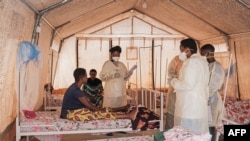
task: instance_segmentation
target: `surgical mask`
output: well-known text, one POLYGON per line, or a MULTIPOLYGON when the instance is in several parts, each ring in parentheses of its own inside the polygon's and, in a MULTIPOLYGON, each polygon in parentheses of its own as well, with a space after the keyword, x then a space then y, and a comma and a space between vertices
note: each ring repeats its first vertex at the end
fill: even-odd
POLYGON ((181 52, 179 55, 179 59, 183 61, 187 59, 186 53, 185 52, 181 52))
POLYGON ((112 60, 116 61, 120 61, 119 60, 120 57, 112 57, 112 60))

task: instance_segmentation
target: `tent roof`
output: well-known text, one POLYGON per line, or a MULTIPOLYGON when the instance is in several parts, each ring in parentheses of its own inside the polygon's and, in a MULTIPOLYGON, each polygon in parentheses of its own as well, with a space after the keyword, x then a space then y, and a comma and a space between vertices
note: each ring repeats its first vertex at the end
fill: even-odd
POLYGON ((119 0, 22 0, 24 3, 29 5, 33 10, 41 12, 56 5, 61 3, 61 5, 45 13, 43 16, 46 21, 55 28, 62 38, 66 38, 96 25, 118 15, 120 15, 133 9, 173 29, 183 34, 199 40, 203 40, 215 38, 225 35, 229 35, 241 33, 246 33, 250 32, 250 8, 249 10, 250 0, 201 0, 203 1, 198 0, 194 2, 193 0, 119 0), (142 7, 144 1, 147 3, 147 8, 142 7), (249 5, 242 4, 243 2, 249 5))

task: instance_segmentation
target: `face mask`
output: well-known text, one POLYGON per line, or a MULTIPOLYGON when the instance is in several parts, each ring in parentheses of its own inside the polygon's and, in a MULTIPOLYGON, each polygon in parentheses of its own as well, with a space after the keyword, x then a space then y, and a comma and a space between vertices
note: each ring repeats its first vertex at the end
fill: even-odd
POLYGON ((207 53, 204 55, 201 56, 205 58, 203 59, 206 59, 209 63, 212 59, 213 57, 214 59, 213 55, 212 57, 210 53, 207 53))
POLYGON ((186 53, 185 52, 181 52, 179 55, 179 59, 183 61, 187 59, 186 53))
POLYGON ((116 61, 120 61, 119 60, 120 57, 112 57, 112 60, 116 61))

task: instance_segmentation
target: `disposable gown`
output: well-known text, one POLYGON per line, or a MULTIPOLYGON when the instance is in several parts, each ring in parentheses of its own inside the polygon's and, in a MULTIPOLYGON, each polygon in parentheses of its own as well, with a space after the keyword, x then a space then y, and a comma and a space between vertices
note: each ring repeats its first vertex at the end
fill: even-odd
POLYGON ((217 125, 220 121, 222 116, 222 108, 223 104, 222 103, 222 99, 218 91, 219 90, 220 90, 223 84, 224 80, 225 74, 224 70, 219 62, 216 61, 212 63, 209 63, 210 78, 209 83, 209 99, 208 104, 210 109, 211 108, 212 119, 213 120, 209 121, 209 126, 213 126, 217 125))
POLYGON ((118 61, 118 66, 114 65, 115 64, 111 61, 109 60, 105 62, 100 73, 100 76, 101 80, 105 82, 104 91, 103 107, 119 108, 118 107, 126 106, 127 105, 126 88, 126 80, 124 80, 125 75, 126 77, 127 70, 126 66, 121 62, 118 61))
MULTIPOLYGON (((183 63, 184 62, 180 60, 178 55, 174 57, 170 63, 168 67, 168 82, 170 82, 173 78, 177 78, 179 74, 180 69, 183 63)), ((168 90, 167 103, 167 112, 170 114, 174 114, 175 104, 176 99, 176 95, 172 86, 169 84, 168 90)))
POLYGON ((179 77, 172 80, 171 83, 176 92, 176 98, 174 118, 174 126, 181 126, 190 130, 197 134, 208 132, 208 104, 209 90, 208 86, 209 80, 209 71, 208 64, 204 57, 194 54, 189 59, 185 60, 181 69, 179 77))

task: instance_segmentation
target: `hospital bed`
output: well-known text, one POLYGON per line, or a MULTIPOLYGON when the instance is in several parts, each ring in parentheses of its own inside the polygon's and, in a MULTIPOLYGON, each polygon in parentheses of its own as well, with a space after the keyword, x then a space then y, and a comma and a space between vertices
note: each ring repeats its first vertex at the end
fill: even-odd
MULTIPOLYGON (((106 132, 104 133, 123 131, 133 131, 132 127, 132 123, 130 119, 103 120, 81 121, 73 121, 65 119, 59 119, 59 111, 39 111, 35 113, 36 117, 31 119, 27 118, 22 114, 18 114, 16 118, 16 141, 20 140, 22 136, 27 136, 27 140, 29 136, 34 136, 43 141, 56 140, 60 140, 63 134, 71 134, 94 133, 99 133, 106 132)), ((149 89, 142 88, 138 98, 137 105, 145 106, 146 107, 160 116, 159 120, 149 121, 152 122, 159 122, 160 125, 159 130, 163 132, 163 94, 162 92, 149 89), (157 98, 160 96, 160 99, 157 98)))
MULTIPOLYGON (((67 89, 65 88, 59 88, 61 89, 56 89, 51 92, 49 91, 45 91, 44 98, 44 107, 45 111, 56 111, 60 110, 62 105, 63 97, 67 89)), ((135 90, 130 89, 129 91, 128 89, 128 93, 127 100, 128 104, 133 105, 135 105, 135 101, 137 100, 137 92, 133 91, 135 90)))
POLYGON ((224 113, 225 111, 223 118, 222 117, 222 122, 217 126, 216 127, 217 134, 216 135, 216 141, 218 141, 221 134, 224 134, 224 126, 222 125, 240 125, 249 124, 250 122, 250 100, 238 100, 231 98, 227 98, 226 97, 224 106, 225 108, 224 113))
MULTIPOLYGON (((219 136, 224 134, 224 125, 240 125, 249 124, 250 120, 250 100, 241 100, 241 101, 231 98, 226 98, 224 106, 225 112, 221 123, 217 126, 216 127, 216 141, 219 141, 219 136)), ((209 141, 211 137, 211 136, 208 131, 206 134, 196 135, 190 131, 181 127, 177 126, 163 133, 163 137, 164 136, 166 140, 171 141, 177 140, 188 141, 201 141, 201 140, 205 141, 209 141)))

